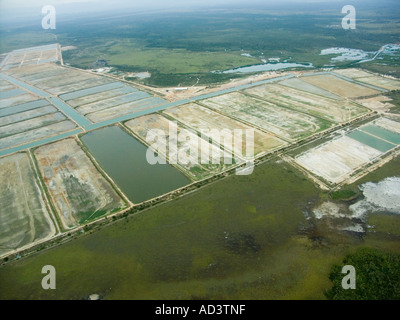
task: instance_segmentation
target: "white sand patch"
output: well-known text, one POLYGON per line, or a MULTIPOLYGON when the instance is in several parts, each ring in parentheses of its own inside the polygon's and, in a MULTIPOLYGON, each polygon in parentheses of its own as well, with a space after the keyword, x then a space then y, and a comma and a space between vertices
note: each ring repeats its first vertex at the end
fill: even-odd
POLYGON ((354 215, 361 216, 373 211, 378 212, 388 212, 398 214, 400 214, 400 177, 390 177, 378 183, 369 182, 361 186, 360 189, 363 193, 366 198, 350 206, 349 208, 354 215))
POLYGON ((340 138, 329 142, 305 153, 296 158, 296 162, 309 171, 331 182, 338 183, 344 180, 352 174, 356 169, 372 160, 381 154, 378 150, 374 149, 346 136, 340 138))
POLYGON ((379 118, 375 123, 376 125, 386 129, 400 134, 400 123, 396 121, 390 120, 386 118, 379 118))
POLYGON ((369 58, 369 57, 371 53, 363 51, 364 50, 345 48, 340 48, 336 47, 334 48, 322 49, 320 55, 338 55, 338 56, 331 59, 332 62, 355 61, 364 59, 369 58))
POLYGON ((327 201, 312 210, 314 217, 318 220, 328 219, 330 222, 330 227, 338 230, 354 232, 359 233, 363 233, 365 230, 364 222, 363 221, 363 216, 359 216, 358 212, 349 211, 348 207, 344 204, 336 203, 327 201))
POLYGON ((321 219, 325 217, 340 218, 345 218, 349 216, 343 213, 344 207, 344 206, 337 204, 333 202, 328 201, 323 203, 319 206, 313 209, 313 213, 316 219, 321 219))

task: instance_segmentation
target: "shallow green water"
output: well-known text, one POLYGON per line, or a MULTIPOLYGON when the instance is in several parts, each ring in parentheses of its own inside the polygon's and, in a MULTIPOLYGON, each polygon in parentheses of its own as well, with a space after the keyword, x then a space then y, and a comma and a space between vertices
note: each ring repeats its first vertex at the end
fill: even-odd
POLYGON ((365 132, 369 133, 395 144, 400 144, 400 134, 397 133, 377 126, 371 125, 367 125, 369 126, 362 127, 361 130, 365 132))
POLYGON ((383 140, 376 138, 375 137, 364 132, 359 130, 356 130, 348 134, 349 137, 354 139, 369 146, 378 150, 382 152, 386 152, 395 147, 395 145, 387 142, 383 140))
POLYGON ((81 138, 84 143, 97 160, 102 167, 112 178, 132 202, 139 203, 184 186, 190 183, 190 180, 182 173, 170 165, 151 165, 147 162, 146 157, 147 147, 119 127, 114 126, 112 127, 107 127, 85 134, 81 138))

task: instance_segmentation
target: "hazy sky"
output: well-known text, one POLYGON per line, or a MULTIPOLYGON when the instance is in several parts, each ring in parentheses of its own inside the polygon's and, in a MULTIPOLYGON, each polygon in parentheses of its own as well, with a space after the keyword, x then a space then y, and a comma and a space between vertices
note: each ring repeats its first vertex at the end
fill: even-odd
MULTIPOLYGON (((101 11, 107 12, 127 8, 131 14, 133 9, 137 9, 144 10, 148 9, 152 10, 159 9, 185 9, 193 7, 213 7, 227 5, 231 6, 238 5, 249 7, 255 3, 269 5, 276 3, 294 2, 303 3, 327 1, 328 0, 238 0, 0 0, 0 18, 6 18, 31 15, 40 14, 41 8, 46 5, 51 5, 55 7, 57 15, 86 13, 95 13, 101 11)), ((341 0, 332 0, 336 2, 341 0)))
MULTIPOLYGON (((80 5, 95 4, 96 8, 113 8, 126 6, 133 7, 135 6, 140 7, 176 7, 183 6, 185 7, 198 5, 205 6, 209 5, 214 6, 226 4, 232 5, 236 4, 261 3, 265 4, 272 3, 292 2, 303 3, 324 2, 328 2, 327 0, 143 0, 69 0, 0 0, 1 8, 17 8, 38 7, 46 5, 60 6, 67 5, 76 5, 78 8, 80 5)), ((335 1, 339 2, 344 0, 328 0, 331 2, 335 1)))
MULTIPOLYGON (((161 10, 169 9, 173 10, 180 9, 184 10, 196 7, 203 7, 201 8, 228 6, 231 7, 239 5, 242 8, 251 9, 254 4, 262 5, 263 9, 288 8, 294 8, 293 4, 300 5, 305 5, 309 8, 315 3, 324 3, 323 6, 338 6, 338 12, 340 12, 341 6, 347 4, 366 3, 377 0, 0 0, 0 25, 4 25, 13 21, 22 19, 29 20, 33 18, 37 20, 37 16, 41 16, 41 8, 46 5, 51 5, 55 7, 58 19, 65 17, 63 16, 96 14, 100 12, 122 11, 123 8, 127 14, 135 13, 136 8, 138 14, 144 10, 161 10)), ((380 0, 379 3, 381 3, 400 0, 380 0)))

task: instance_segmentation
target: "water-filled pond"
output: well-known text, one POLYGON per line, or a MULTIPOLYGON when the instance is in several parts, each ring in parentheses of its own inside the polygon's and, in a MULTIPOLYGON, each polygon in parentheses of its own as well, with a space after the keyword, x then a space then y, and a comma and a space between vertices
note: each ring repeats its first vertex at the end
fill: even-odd
POLYGON ((190 180, 182 173, 172 166, 168 164, 149 165, 146 158, 147 147, 122 129, 116 126, 111 127, 105 127, 88 133, 82 136, 81 139, 98 162, 107 173, 117 184, 130 200, 135 203, 139 203, 144 201, 161 195, 189 184, 190 180))

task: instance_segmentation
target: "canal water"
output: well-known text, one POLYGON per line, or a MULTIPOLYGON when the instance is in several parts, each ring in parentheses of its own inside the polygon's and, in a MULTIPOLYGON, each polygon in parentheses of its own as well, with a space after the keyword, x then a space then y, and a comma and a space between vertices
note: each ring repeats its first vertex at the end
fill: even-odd
POLYGON ((151 165, 147 162, 146 157, 147 147, 139 141, 119 127, 114 126, 110 127, 106 127, 87 133, 80 138, 98 162, 107 173, 116 183, 130 200, 134 203, 139 203, 161 195, 184 186, 191 182, 185 175, 169 164, 163 164, 151 165))
POLYGON ((223 71, 223 73, 248 73, 255 72, 274 71, 283 69, 294 68, 313 68, 313 65, 311 63, 306 65, 302 64, 294 63, 269 63, 265 64, 261 64, 243 67, 223 71))

